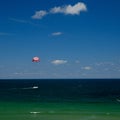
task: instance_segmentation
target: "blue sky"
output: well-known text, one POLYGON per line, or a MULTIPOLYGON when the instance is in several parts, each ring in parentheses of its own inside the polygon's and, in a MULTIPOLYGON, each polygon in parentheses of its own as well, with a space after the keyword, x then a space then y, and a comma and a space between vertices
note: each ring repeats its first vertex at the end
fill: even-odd
POLYGON ((16 78, 120 78, 120 21, 120 0, 80 0, 29 0, 31 1, 25 0, 1 0, 0 3, 0 78, 11 78, 9 79, 16 78), (35 56, 40 57, 41 62, 37 63, 33 63, 31 59, 35 56))

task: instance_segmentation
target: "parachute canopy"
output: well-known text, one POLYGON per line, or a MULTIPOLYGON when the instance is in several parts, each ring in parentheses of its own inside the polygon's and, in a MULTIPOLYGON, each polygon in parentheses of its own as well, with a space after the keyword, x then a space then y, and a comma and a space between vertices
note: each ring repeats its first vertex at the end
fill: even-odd
POLYGON ((33 57, 32 60, 32 62, 40 62, 40 58, 38 57, 33 57))

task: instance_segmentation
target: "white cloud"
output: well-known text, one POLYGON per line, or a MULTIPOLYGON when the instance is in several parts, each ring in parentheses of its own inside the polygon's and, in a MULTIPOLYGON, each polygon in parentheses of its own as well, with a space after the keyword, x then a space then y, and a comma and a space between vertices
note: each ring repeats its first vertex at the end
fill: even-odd
POLYGON ((100 63, 95 63, 96 66, 106 66, 106 65, 110 66, 114 66, 114 63, 110 62, 98 62, 100 63))
POLYGON ((65 60, 53 60, 51 63, 55 65, 65 64, 69 61, 65 60))
POLYGON ((61 32, 56 32, 52 33, 52 36, 58 36, 64 34, 61 32))
POLYGON ((41 18, 47 15, 47 12, 44 10, 39 10, 41 11, 36 11, 34 15, 31 17, 34 19, 43 19, 41 18))
POLYGON ((87 11, 87 8, 85 4, 81 2, 78 2, 78 3, 72 6, 73 5, 68 5, 60 7, 59 5, 59 7, 55 7, 50 10, 50 13, 54 14, 58 13, 69 14, 74 15, 78 15, 81 13, 79 12, 86 11, 87 11))
POLYGON ((86 67, 82 67, 82 69, 87 70, 91 70, 93 68, 89 66, 84 66, 86 67))
POLYGON ((31 17, 34 19, 41 19, 48 14, 55 14, 60 13, 68 15, 68 14, 71 15, 79 15, 81 12, 86 11, 87 11, 87 9, 86 5, 82 2, 79 2, 74 5, 71 5, 59 6, 51 8, 48 12, 45 10, 36 11, 34 15, 31 17))

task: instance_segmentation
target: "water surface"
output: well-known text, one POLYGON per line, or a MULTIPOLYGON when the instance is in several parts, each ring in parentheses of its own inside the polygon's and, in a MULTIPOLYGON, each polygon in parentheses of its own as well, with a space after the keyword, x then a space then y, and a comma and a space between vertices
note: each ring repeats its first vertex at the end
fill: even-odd
POLYGON ((16 80, 0 80, 0 120, 102 120, 119 120, 120 118, 120 80, 118 79, 42 79, 38 80, 34 79, 25 79, 20 80, 14 79, 16 80))

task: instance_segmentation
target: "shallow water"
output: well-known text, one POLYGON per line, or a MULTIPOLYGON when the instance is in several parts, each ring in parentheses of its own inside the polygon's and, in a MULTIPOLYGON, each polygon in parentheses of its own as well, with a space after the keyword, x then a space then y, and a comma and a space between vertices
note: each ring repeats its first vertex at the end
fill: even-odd
POLYGON ((120 118, 120 104, 114 103, 115 104, 107 103, 67 103, 69 102, 61 103, 57 103, 53 102, 51 103, 27 102, 0 102, 0 120, 38 120, 76 120, 114 120, 119 120, 120 118))

